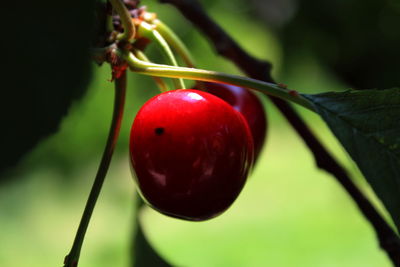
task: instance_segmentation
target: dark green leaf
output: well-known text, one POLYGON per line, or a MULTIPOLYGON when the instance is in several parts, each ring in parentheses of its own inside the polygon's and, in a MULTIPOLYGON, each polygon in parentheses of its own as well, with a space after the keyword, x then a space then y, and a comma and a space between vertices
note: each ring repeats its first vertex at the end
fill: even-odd
POLYGON ((136 233, 134 246, 135 250, 133 260, 133 267, 151 266, 154 267, 171 267, 171 265, 164 260, 154 249, 149 243, 144 235, 142 227, 138 221, 137 233, 136 233))
POLYGON ((327 93, 315 95, 303 95, 308 99, 313 102, 317 111, 327 123, 333 132, 359 167, 361 171, 385 206, 391 215, 398 229, 400 229, 400 89, 395 88, 384 90, 375 90, 349 91, 341 93, 327 93))
POLYGON ((136 230, 134 233, 133 245, 134 251, 132 259, 133 259, 132 263, 132 267, 152 266, 153 267, 172 267, 169 263, 161 257, 148 241, 146 237, 139 219, 140 210, 144 207, 144 203, 140 197, 138 197, 138 202, 136 216, 136 230))
POLYGON ((0 144, 2 155, 0 166, 0 171, 15 164, 23 154, 30 150, 43 138, 56 131, 63 116, 65 116, 72 101, 79 98, 84 92, 90 77, 90 58, 89 51, 94 25, 94 0, 79 1, 75 0, 57 2, 48 0, 42 1, 6 1, 2 3, 2 15, 0 20, 2 27, 2 63, 1 80, 2 90, 0 99, 1 113, 1 139, 0 144))

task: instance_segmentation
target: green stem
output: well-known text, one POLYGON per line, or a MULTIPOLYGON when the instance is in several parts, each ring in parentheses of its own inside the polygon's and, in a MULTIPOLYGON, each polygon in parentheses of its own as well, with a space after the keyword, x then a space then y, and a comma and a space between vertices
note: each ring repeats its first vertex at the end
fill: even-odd
MULTIPOLYGON (((168 91, 168 87, 166 83, 159 77, 154 76, 152 77, 159 88, 161 92, 165 92, 168 91)), ((149 60, 144 53, 140 51, 136 51, 136 55, 139 59, 143 61, 150 62, 149 60)))
POLYGON ((156 26, 156 29, 166 41, 167 43, 171 45, 182 58, 188 67, 194 67, 195 65, 193 58, 192 58, 190 53, 186 46, 181 40, 168 26, 158 19, 154 19, 151 23, 156 26))
MULTIPOLYGON (((143 36, 151 40, 156 43, 165 59, 168 63, 169 64, 173 66, 178 66, 178 65, 173 53, 170 48, 168 44, 161 34, 156 30, 155 31, 154 26, 151 25, 146 22, 141 22, 138 28, 138 32, 139 36, 143 36)), ((174 84, 176 88, 186 88, 182 79, 178 78, 180 79, 173 79, 174 84)))
POLYGON ((65 258, 64 263, 64 267, 77 267, 80 253, 86 231, 97 200, 99 195, 109 166, 118 137, 122 120, 126 89, 126 71, 124 71, 120 77, 115 80, 115 95, 113 117, 105 149, 90 193, 75 237, 72 247, 69 253, 65 258))
POLYGON ((316 112, 313 104, 303 97, 297 91, 285 89, 275 84, 261 81, 255 79, 212 71, 192 68, 176 67, 165 65, 151 63, 142 61, 137 58, 130 52, 117 49, 116 53, 126 61, 132 71, 143 74, 153 76, 179 78, 195 80, 226 83, 259 91, 264 94, 272 95, 273 96, 296 103, 310 110, 316 112))
POLYGON ((135 28, 130 14, 128 9, 126 7, 122 0, 109 0, 113 8, 117 13, 119 16, 124 29, 124 32, 118 35, 116 39, 121 40, 129 41, 133 39, 135 35, 135 28))

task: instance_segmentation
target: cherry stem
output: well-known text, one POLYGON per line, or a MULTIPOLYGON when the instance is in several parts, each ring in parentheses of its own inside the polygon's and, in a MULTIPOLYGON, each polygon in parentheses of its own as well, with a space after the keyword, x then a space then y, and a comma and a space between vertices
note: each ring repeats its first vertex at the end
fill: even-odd
POLYGON ((117 49, 116 51, 117 55, 121 56, 128 64, 131 70, 137 73, 153 76, 178 78, 214 82, 218 82, 230 84, 256 90, 269 95, 294 102, 310 110, 315 112, 314 105, 295 91, 282 88, 275 84, 261 81, 251 78, 211 71, 193 68, 177 67, 167 65, 157 64, 142 61, 130 52, 117 49))
MULTIPOLYGON (((177 62, 174 55, 171 50, 168 44, 161 34, 156 30, 155 31, 154 26, 144 21, 139 24, 138 31, 139 36, 142 36, 147 38, 154 42, 157 45, 161 52, 164 57, 168 63, 169 64, 173 66, 178 66, 177 62)), ((182 79, 178 78, 180 79, 173 79, 174 84, 177 90, 178 89, 182 89, 186 88, 182 79)))
POLYGON ((115 95, 113 116, 107 141, 99 167, 90 193, 74 240, 72 247, 69 253, 65 258, 64 263, 64 267, 77 267, 80 253, 88 225, 103 184, 105 178, 110 164, 119 133, 122 119, 125 100, 126 88, 126 71, 123 71, 120 77, 115 79, 115 95))
POLYGON ((195 65, 194 61, 189 51, 186 46, 181 40, 168 26, 158 19, 155 19, 149 22, 156 26, 156 29, 167 42, 167 43, 171 45, 171 46, 183 60, 188 67, 194 67, 195 65))
MULTIPOLYGON (((156 84, 160 90, 161 92, 165 92, 169 89, 166 83, 159 77, 154 76, 151 78, 153 78, 156 84)), ((136 56, 141 60, 148 62, 150 62, 148 58, 146 56, 142 51, 136 51, 136 56)))
POLYGON ((117 13, 119 16, 124 29, 124 32, 118 35, 116 39, 121 40, 129 41, 133 39, 135 35, 135 27, 131 18, 129 11, 126 7, 122 0, 109 0, 113 8, 117 13))

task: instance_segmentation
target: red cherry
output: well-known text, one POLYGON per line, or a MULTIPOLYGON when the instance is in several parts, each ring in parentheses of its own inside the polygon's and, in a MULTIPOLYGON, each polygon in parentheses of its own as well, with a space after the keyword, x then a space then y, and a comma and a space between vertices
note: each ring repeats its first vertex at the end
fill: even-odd
POLYGON ((187 89, 164 92, 152 98, 139 110, 132 126, 130 140, 130 157, 139 191, 147 203, 160 212, 170 216, 188 220, 198 221, 212 218, 220 214, 228 208, 237 197, 244 185, 253 162, 253 142, 250 131, 242 115, 221 99, 208 93, 196 90, 187 89))
POLYGON ((267 126, 267 120, 264 108, 261 102, 257 96, 249 90, 245 88, 226 84, 206 82, 208 83, 203 83, 203 90, 221 98, 242 114, 245 118, 251 131, 254 143, 254 148, 255 160, 257 159, 265 141, 267 126))

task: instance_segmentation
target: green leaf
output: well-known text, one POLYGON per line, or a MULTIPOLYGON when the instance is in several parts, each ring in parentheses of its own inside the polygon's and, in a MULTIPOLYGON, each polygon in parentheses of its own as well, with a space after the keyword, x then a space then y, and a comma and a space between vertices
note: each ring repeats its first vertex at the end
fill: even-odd
POLYGON ((134 267, 148 266, 157 267, 170 267, 172 266, 163 259, 154 249, 149 243, 144 233, 140 222, 138 222, 137 227, 134 243, 133 266, 134 267))
POLYGON ((140 212, 144 207, 145 205, 142 199, 138 195, 137 199, 136 216, 136 231, 134 232, 133 245, 134 250, 132 257, 132 267, 150 266, 155 267, 172 267, 166 260, 162 258, 152 246, 149 242, 144 233, 142 225, 140 221, 140 212))
POLYGON ((90 79, 90 47, 94 29, 95 0, 73 0, 57 2, 48 0, 41 1, 5 1, 2 5, 2 14, 0 21, 2 28, 2 58, 0 110, 1 126, 1 137, 0 145, 2 152, 2 158, 0 162, 0 171, 15 164, 24 154, 30 150, 43 138, 56 131, 61 120, 67 113, 69 107, 72 102, 82 96, 90 79))
POLYGON ((356 163, 379 198, 380 198, 392 217, 398 229, 400 229, 400 89, 398 88, 383 90, 364 90, 358 91, 352 90, 344 92, 338 93, 333 92, 314 95, 302 95, 315 104, 316 110, 322 117, 356 163))

